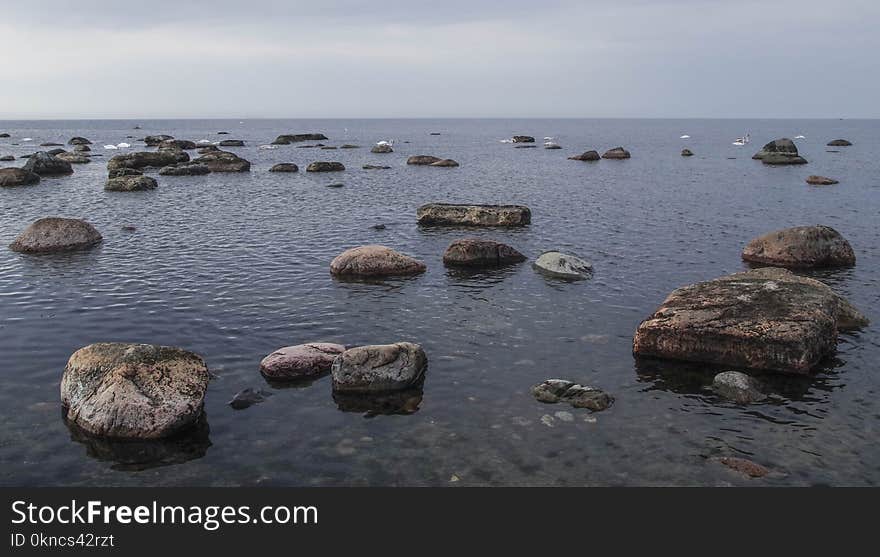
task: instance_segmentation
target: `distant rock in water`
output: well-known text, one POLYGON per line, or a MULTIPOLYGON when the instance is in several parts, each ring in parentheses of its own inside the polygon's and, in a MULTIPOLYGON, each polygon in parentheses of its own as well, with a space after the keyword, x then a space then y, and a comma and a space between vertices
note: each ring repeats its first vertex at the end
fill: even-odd
POLYGON ((344 187, 344 184, 342 183, 331 183, 326 185, 329 188, 340 188, 344 187))
POLYGON ((372 165, 368 164, 362 166, 362 169, 367 170, 372 170, 389 169, 393 167, 389 166, 377 165, 372 165))
POLYGON ((319 148, 322 150, 335 150, 339 149, 335 146, 323 146, 319 148))
POLYGON ((844 139, 836 139, 827 143, 827 146, 841 147, 846 146, 850 146, 854 145, 849 141, 844 139))
POLYGON ((3 155, 5 156, 0 156, 0 162, 7 162, 14 161, 15 157, 12 155, 3 155))
POLYGON ((242 140, 234 140, 230 139, 228 140, 223 140, 219 142, 219 147, 241 147, 245 146, 245 142, 242 140))
POLYGON ((219 131, 218 130, 217 135, 227 135, 230 133, 226 131, 219 131))
POLYGON ((404 390, 422 383, 427 366, 427 357, 423 349, 417 344, 406 342, 399 342, 394 344, 362 346, 348 349, 336 358, 331 367, 333 390, 341 392, 361 392, 365 393, 404 390))
POLYGON ((537 148, 537 145, 531 144, 522 144, 514 146, 517 149, 530 149, 537 148))
POLYGON ((91 162, 91 160, 88 156, 78 153, 67 152, 63 152, 56 155, 57 159, 73 164, 85 164, 91 162))
POLYGON ((65 149, 61 148, 55 148, 57 149, 52 149, 48 151, 45 152, 48 154, 54 156, 67 152, 65 149))
POLYGON ((286 380, 296 380, 321 375, 329 371, 334 359, 345 350, 345 346, 331 343, 318 342, 291 346, 281 348, 270 354, 261 361, 260 368, 262 375, 268 379, 281 381, 286 380))
POLYGON ((535 138, 531 136, 521 135, 515 135, 511 139, 513 143, 535 143, 535 138))
POLYGON ((5 133, 0 133, 0 138, 9 138, 11 137, 9 133, 7 133, 3 132, 5 133))
POLYGON ((318 161, 312 163, 308 165, 306 171, 309 172, 325 172, 344 171, 345 167, 342 163, 338 162, 332 162, 318 161))
POLYGON ((407 165, 430 165, 437 162, 444 160, 437 157, 425 155, 415 155, 408 158, 406 162, 407 165))
POLYGON ((27 227, 10 245, 10 249, 17 252, 28 253, 43 253, 69 251, 87 248, 102 242, 102 236, 93 226, 84 220, 58 217, 48 217, 39 219, 27 227))
POLYGON ((211 152, 215 152, 220 151, 219 147, 215 145, 205 145, 198 148, 197 151, 198 154, 205 154, 211 152))
POLYGON ((108 178, 116 178, 122 176, 138 176, 143 175, 143 172, 140 170, 132 168, 121 167, 117 167, 112 169, 108 171, 108 178))
POLYGON ((73 151, 79 153, 91 152, 90 146, 82 144, 80 145, 75 145, 73 151))
POLYGON ((337 256, 330 264, 331 274, 341 277, 378 277, 403 276, 423 273, 427 270, 424 263, 385 246, 379 245, 367 245, 350 249, 337 256))
POLYGON ((211 172, 246 172, 250 171, 251 163, 235 154, 230 152, 223 151, 207 152, 196 159, 192 162, 203 164, 208 167, 211 172))
POLYGON ((174 140, 173 136, 167 135, 161 134, 163 135, 146 136, 143 140, 146 145, 154 147, 159 146, 163 141, 174 140))
POLYGON ((190 176, 205 175, 211 172, 210 168, 206 165, 198 162, 191 162, 179 163, 163 167, 159 170, 159 174, 165 176, 190 176))
POLYGON ((531 212, 528 207, 516 205, 472 205, 432 203, 419 207, 417 213, 419 225, 453 225, 476 226, 520 226, 529 225, 531 218, 531 212))
POLYGON ((594 150, 590 150, 578 155, 570 157, 569 156, 569 160, 585 161, 586 162, 599 161, 601 158, 598 152, 594 150))
POLYGON ((35 173, 23 168, 4 168, 0 170, 0 187, 10 187, 35 184, 40 183, 40 176, 35 173))
POLYGON ((617 147, 609 150, 605 152, 602 156, 602 158, 607 159, 627 159, 631 158, 631 153, 622 147, 617 147))
POLYGON ((155 189, 158 185, 155 179, 150 177, 141 175, 125 176, 126 175, 108 179, 103 188, 107 191, 129 192, 132 191, 143 191, 155 189))
POLYGON ((63 145, 61 143, 51 142, 46 142, 39 145, 42 147, 58 147, 63 145))
POLYGON ((739 404, 749 404, 765 400, 767 397, 762 391, 762 387, 761 383, 747 374, 737 371, 727 371, 718 374, 714 377, 712 386, 714 391, 720 396, 733 401, 739 404))
POLYGON ((756 160, 761 160, 764 164, 773 165, 787 165, 806 164, 807 162, 803 157, 799 156, 798 150, 794 142, 786 137, 769 142, 759 151, 752 158, 756 160))
POLYGON ((534 264, 535 269, 545 274, 558 278, 575 280, 588 279, 592 273, 592 265, 588 262, 575 256, 555 251, 548 251, 541 254, 534 264))
POLYGON ((855 264, 855 255, 850 243, 831 227, 818 225, 788 228, 768 233, 749 242, 742 252, 743 259, 750 262, 786 267, 807 268, 851 266, 855 264))
POLYGON ((51 154, 44 152, 38 152, 29 157, 23 168, 29 171, 40 175, 41 177, 73 174, 73 170, 69 162, 62 160, 51 154))
POLYGON ((371 153, 382 154, 393 153, 392 145, 383 144, 381 145, 376 145, 371 148, 371 153))
POLYGON ((585 408, 596 412, 605 410, 613 404, 614 398, 606 392, 593 387, 580 385, 568 380, 558 379, 548 379, 542 383, 534 386, 531 390, 532 395, 540 402, 550 404, 565 402, 576 408, 585 408))
POLYGON ((98 343, 81 348, 70 357, 61 380, 61 400, 66 412, 67 419, 90 434, 103 437, 153 439, 167 437, 192 425, 202 416, 205 392, 209 381, 209 372, 202 358, 194 353, 173 347, 139 344, 115 343, 98 343))
POLYGON ((109 160, 107 166, 108 170, 111 171, 121 168, 125 168, 142 169, 151 167, 160 168, 189 160, 189 156, 183 151, 176 149, 170 150, 161 150, 154 152, 138 152, 116 155, 109 160))
POLYGON ((806 178, 806 183, 812 185, 834 185, 840 183, 836 180, 831 178, 816 175, 812 175, 806 178))
POLYGON ((171 139, 161 141, 157 146, 161 149, 162 148, 175 148, 183 150, 193 150, 197 148, 197 144, 194 142, 189 140, 171 139))
POLYGON ((299 169, 297 165, 293 163, 278 163, 270 168, 270 172, 292 173, 297 172, 299 169))
POLYGON ((190 160, 190 156, 182 149, 178 147, 168 145, 170 146, 159 146, 158 151, 156 152, 163 153, 173 156, 177 163, 186 162, 190 160))
POLYGON ((466 238, 453 241, 443 254, 443 263, 449 266, 482 267, 500 266, 522 262, 526 260, 525 256, 510 246, 496 241, 473 238, 466 238))
POLYGON ((272 143, 276 145, 288 145, 292 143, 307 141, 319 141, 328 139, 324 134, 318 133, 309 133, 305 134, 287 134, 278 136, 272 143))
POLYGON ((69 140, 68 145, 73 145, 71 146, 80 145, 91 145, 92 143, 91 141, 83 137, 74 137, 69 140))
POLYGON ((458 167, 459 163, 454 160, 450 159, 443 159, 430 164, 430 166, 439 167, 458 167))
POLYGON ((344 144, 338 147, 341 149, 356 149, 361 147, 359 145, 349 144, 344 144))
POLYGON ((681 151, 681 156, 685 157, 689 157, 694 155, 694 153, 689 149, 686 148, 681 151))

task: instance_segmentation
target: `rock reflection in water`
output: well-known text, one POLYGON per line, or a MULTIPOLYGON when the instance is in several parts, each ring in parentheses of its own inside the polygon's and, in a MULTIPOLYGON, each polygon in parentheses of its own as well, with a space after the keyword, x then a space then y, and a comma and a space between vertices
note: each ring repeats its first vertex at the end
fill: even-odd
POLYGON ((88 456, 97 460, 113 463, 111 469, 123 471, 137 471, 183 463, 203 457, 212 444, 209 437, 210 429, 204 414, 201 419, 191 427, 171 437, 160 439, 123 439, 103 438, 92 436, 68 420, 63 416, 72 440, 84 445, 88 456))
POLYGON ((368 418, 380 415, 408 415, 417 412, 424 396, 422 386, 412 388, 399 391, 373 393, 346 393, 334 391, 333 398, 339 409, 344 412, 353 412, 362 413, 368 418))

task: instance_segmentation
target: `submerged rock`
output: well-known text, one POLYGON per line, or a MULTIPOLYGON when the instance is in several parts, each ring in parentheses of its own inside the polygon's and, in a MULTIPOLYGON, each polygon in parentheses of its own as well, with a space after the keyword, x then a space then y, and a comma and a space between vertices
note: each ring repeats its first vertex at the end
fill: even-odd
POLYGON ((750 241, 742 252, 742 258, 746 261, 786 267, 806 268, 850 266, 855 264, 855 255, 850 243, 831 227, 818 225, 795 227, 771 232, 750 241))
POLYGON ((308 165, 306 171, 309 172, 325 172, 344 171, 345 167, 342 163, 338 162, 332 162, 318 161, 312 163, 308 165))
POLYGON ((339 145, 339 149, 356 149, 361 147, 359 145, 349 144, 344 144, 340 146, 339 145))
POLYGON ((69 251, 87 248, 102 242, 102 236, 93 226, 84 220, 58 217, 47 217, 39 219, 27 227, 9 246, 13 251, 25 253, 43 253, 69 251))
POLYGON ((40 179, 40 175, 23 168, 4 168, 0 170, 0 187, 11 187, 25 185, 29 185, 39 183, 40 179))
POLYGON ((157 146, 161 149, 166 148, 171 148, 183 150, 193 150, 197 148, 197 144, 193 141, 188 140, 172 139, 168 139, 160 142, 157 146))
POLYGON ((389 166, 379 165, 371 165, 367 164, 362 166, 362 169, 367 170, 389 169, 393 167, 389 166))
POLYGON ((601 158, 598 152, 594 150, 590 150, 578 155, 570 157, 569 156, 569 160, 585 161, 588 162, 595 161, 599 161, 601 158))
POLYGON ((761 383, 747 374, 737 371, 726 371, 716 375, 713 380, 712 388, 719 395, 740 404, 748 404, 762 401, 768 397, 762 392, 762 387, 761 383))
POLYGON ((139 175, 124 175, 108 179, 104 186, 104 190, 109 191, 125 192, 136 191, 143 191, 155 189, 158 185, 155 179, 147 176, 139 175))
POLYGON ((607 159, 627 159, 631 158, 631 153, 622 147, 617 147, 609 150, 605 152, 602 156, 602 158, 607 159))
POLYGON ((232 399, 228 402, 229 406, 236 410, 240 410, 245 409, 251 406, 265 401, 272 394, 261 390, 256 390, 252 388, 246 388, 235 394, 232 399))
POLYGON ((29 157, 23 168, 42 177, 73 174, 73 170, 69 162, 59 159, 55 155, 45 152, 38 152, 29 157))
POLYGON ((223 140, 219 142, 219 147, 241 147, 245 146, 245 142, 242 140, 237 140, 229 139, 227 140, 223 140))
POLYGON ((496 241, 471 238, 467 238, 453 241, 448 247, 443 255, 443 263, 450 266, 482 267, 487 266, 498 266, 522 262, 526 260, 525 256, 510 246, 496 241))
POLYGON ((202 164, 208 167, 211 172, 246 172, 250 171, 251 163, 235 154, 230 152, 222 151, 209 152, 193 160, 193 162, 202 164))
POLYGON ((827 146, 841 147, 846 146, 852 146, 853 144, 849 141, 845 139, 837 139, 827 142, 827 146))
POLYGON ((0 156, 0 162, 5 162, 14 161, 15 157, 12 155, 3 155, 5 156, 0 156))
POLYGON ((806 183, 812 185, 832 185, 840 183, 836 180, 831 178, 816 175, 812 175, 806 178, 806 183))
POLYGON ((293 163, 278 163, 271 167, 269 171, 272 172, 291 173, 298 172, 299 169, 297 165, 293 163))
POLYGON ((143 139, 144 143, 148 146, 159 146, 163 141, 174 140, 173 136, 167 135, 161 134, 163 135, 148 136, 143 139))
POLYGON ((417 344, 406 342, 399 342, 394 344, 362 346, 346 350, 334 360, 331 369, 334 390, 342 392, 376 392, 401 390, 415 387, 422 381, 427 365, 427 357, 423 349, 417 344))
POLYGON ((806 374, 816 368, 823 359, 836 352, 838 325, 843 323, 847 310, 830 288, 797 277, 790 279, 782 272, 757 269, 683 287, 672 292, 655 312, 640 324, 634 336, 633 351, 635 355, 707 363, 738 368, 764 370, 795 374, 806 374))
POLYGON ((529 225, 531 218, 531 212, 528 207, 517 205, 475 205, 432 203, 420 206, 417 212, 419 225, 453 225, 476 226, 497 226, 504 227, 529 225))
POLYGON ((548 379, 542 383, 534 386, 531 390, 532 395, 539 401, 545 403, 552 403, 565 402, 576 408, 585 408, 597 412, 608 408, 614 403, 614 398, 606 392, 596 388, 577 384, 571 381, 559 379, 548 379))
POLYGON ((87 156, 77 153, 67 152, 63 152, 56 155, 57 159, 73 164, 85 164, 91 162, 91 159, 87 156))
POLYGON ((592 271, 592 265, 588 262, 575 256, 555 251, 548 251, 541 254, 534 264, 535 269, 543 273, 559 278, 577 280, 590 278, 592 271))
POLYGON ((437 157, 426 155, 415 155, 409 157, 406 162, 407 165, 431 165, 442 160, 444 160, 437 157))
POLYGON ((272 380, 296 380, 316 376, 328 372, 335 358, 346 350, 343 345, 328 343, 309 343, 281 348, 270 354, 261 361, 260 370, 263 376, 272 380))
POLYGON ((770 165, 806 164, 807 162, 804 158, 800 157, 795 143, 791 139, 783 138, 769 142, 758 152, 751 158, 760 160, 764 163, 770 165))
POLYGON ((67 419, 92 435, 117 438, 155 439, 169 436, 195 423, 202 415, 204 398, 209 378, 208 368, 200 356, 179 348, 142 344, 114 343, 96 343, 83 348, 74 353, 69 360, 61 381, 61 399, 67 413, 67 419))
POLYGON ((138 176, 143 175, 143 171, 134 168, 118 167, 119 168, 114 168, 108 171, 108 178, 116 178, 122 176, 138 176))
POLYGON ((769 474, 769 470, 763 466, 747 459, 736 457, 721 457, 716 460, 731 469, 747 476, 754 478, 758 478, 763 477, 769 474))
POLYGON ((424 273, 427 269, 424 263, 385 246, 377 245, 366 245, 347 250, 335 258, 330 265, 330 271, 334 276, 367 277, 403 276, 424 273))
POLYGON ((443 159, 436 162, 430 164, 430 166, 439 167, 458 167, 459 163, 454 160, 450 159, 443 159))

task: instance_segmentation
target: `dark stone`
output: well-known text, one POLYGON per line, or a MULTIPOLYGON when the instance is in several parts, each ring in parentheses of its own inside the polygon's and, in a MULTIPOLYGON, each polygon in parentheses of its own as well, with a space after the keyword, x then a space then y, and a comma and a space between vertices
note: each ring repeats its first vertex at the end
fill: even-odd
POLYGON ((297 165, 293 163, 279 163, 270 168, 270 172, 292 173, 297 172, 299 169, 297 165))
POLYGON ((590 150, 578 155, 570 157, 569 156, 569 160, 573 160, 589 162, 594 161, 599 161, 601 158, 598 152, 594 150, 590 150))
POLYGON ((159 170, 159 174, 165 176, 193 176, 210 174, 211 170, 207 165, 196 162, 187 162, 185 163, 180 163, 163 167, 159 170))
POLYGON ((42 177, 73 174, 73 170, 70 163, 62 160, 51 154, 44 152, 38 152, 31 156, 23 168, 42 177))
POLYGON ((344 171, 345 167, 342 163, 338 162, 331 162, 317 161, 319 162, 314 162, 308 165, 306 171, 309 172, 323 172, 344 171))
POLYGON ((35 184, 40 182, 40 176, 35 173, 23 168, 4 168, 0 170, 0 187, 9 187, 35 184))
POLYGON ((498 266, 522 262, 526 260, 525 256, 510 246, 496 241, 471 238, 466 238, 453 241, 446 250, 443 256, 444 264, 452 266, 482 267, 487 266, 498 266))

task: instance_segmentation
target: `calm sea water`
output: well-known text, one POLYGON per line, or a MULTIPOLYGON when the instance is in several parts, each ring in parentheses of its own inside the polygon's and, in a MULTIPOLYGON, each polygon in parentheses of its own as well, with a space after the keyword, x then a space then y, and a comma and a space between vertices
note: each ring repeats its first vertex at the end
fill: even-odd
POLYGON ((835 287, 877 323, 880 318, 880 142, 878 121, 466 120, 127 121, 0 122, 13 138, 0 140, 0 155, 33 153, 36 144, 81 135, 93 140, 94 163, 75 166, 75 175, 0 192, 0 485, 877 485, 880 481, 879 327, 842 336, 837 357, 812 378, 768 378, 776 397, 766 404, 741 407, 720 400, 707 390, 715 369, 633 360, 631 338, 639 322, 675 287, 743 269, 741 247, 755 235, 782 227, 820 223, 834 226, 851 241, 859 261, 853 269, 812 274, 835 287), (174 344, 200 353, 217 376, 207 392, 205 425, 185 438, 158 445, 99 442, 77 436, 63 423, 58 392, 62 369, 73 350, 100 340, 174 344), (422 398, 414 414, 391 414, 334 401, 328 377, 287 389, 265 384, 258 370, 260 359, 280 346, 322 340, 351 345, 409 340, 423 344, 430 361, 422 398), (156 133, 194 140, 245 139, 249 146, 231 149, 253 162, 251 173, 159 178, 160 188, 146 193, 104 193, 108 152, 100 146, 156 133), (572 252, 594 262, 594 279, 576 283, 547 280, 528 264, 470 275, 445 269, 440 258, 448 243, 465 235, 506 241, 532 259, 548 248, 572 252), (329 261, 344 249, 366 243, 383 243, 426 261, 429 272, 416 278, 368 284, 335 282, 328 273, 329 261), (431 201, 528 204, 534 213, 532 226, 515 230, 420 229, 415 208, 431 201), (87 218, 106 239, 97 249, 64 255, 24 256, 4 248, 28 223, 47 215, 87 218), (604 388, 617 398, 614 407, 598 414, 534 401, 528 388, 553 376, 604 388), (749 158, 768 139, 801 135, 798 145, 809 166, 773 169, 749 158), (280 133, 324 132, 332 144, 357 143, 362 149, 331 151, 288 147, 258 151, 280 133), (315 160, 341 160, 349 170, 334 175, 268 174, 275 162, 294 162, 302 167, 315 160), (773 470, 764 480, 746 480, 712 460, 727 455, 747 457, 773 470), (572 154, 620 145, 632 151, 632 160, 583 163, 565 159, 572 154), (564 150, 518 149, 498 141, 513 134, 555 137, 564 150), (273 392, 266 402, 241 411, 226 406, 233 394, 247 386, 273 392), (406 167, 405 158, 416 153, 457 159, 461 168, 406 167), (808 173, 836 177, 841 185, 817 189, 803 183, 808 173), (380 139, 395 139, 395 154, 371 155, 368 147, 380 139), (827 140, 849 138, 855 146, 828 153, 827 140), (744 148, 730 141, 749 131, 754 141, 744 148), (391 170, 361 171, 364 163, 391 165, 391 170), (684 146, 697 153, 692 159, 678 156, 684 146))

